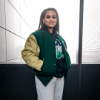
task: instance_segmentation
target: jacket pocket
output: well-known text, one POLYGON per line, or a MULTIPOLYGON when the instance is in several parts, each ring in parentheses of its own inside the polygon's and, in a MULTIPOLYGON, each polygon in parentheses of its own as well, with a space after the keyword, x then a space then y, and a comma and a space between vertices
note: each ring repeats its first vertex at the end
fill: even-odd
POLYGON ((45 59, 44 58, 43 65, 41 68, 41 70, 42 70, 44 75, 49 76, 53 75, 55 72, 56 68, 53 63, 49 58, 45 59))
POLYGON ((42 68, 41 66, 41 71, 34 70, 36 74, 43 75, 50 76, 54 74, 56 70, 56 68, 53 63, 54 62, 50 62, 52 61, 48 58, 46 60, 44 57, 42 68))

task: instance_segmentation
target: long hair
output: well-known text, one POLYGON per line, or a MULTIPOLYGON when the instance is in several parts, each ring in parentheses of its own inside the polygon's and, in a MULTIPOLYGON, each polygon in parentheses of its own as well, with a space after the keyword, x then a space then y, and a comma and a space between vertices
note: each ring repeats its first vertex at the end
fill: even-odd
POLYGON ((57 21, 56 25, 53 29, 53 31, 59 33, 59 18, 57 10, 54 8, 46 8, 48 9, 44 9, 41 14, 40 19, 38 30, 42 29, 42 30, 46 28, 45 24, 43 23, 43 19, 46 13, 46 12, 50 10, 55 12, 56 13, 57 21))

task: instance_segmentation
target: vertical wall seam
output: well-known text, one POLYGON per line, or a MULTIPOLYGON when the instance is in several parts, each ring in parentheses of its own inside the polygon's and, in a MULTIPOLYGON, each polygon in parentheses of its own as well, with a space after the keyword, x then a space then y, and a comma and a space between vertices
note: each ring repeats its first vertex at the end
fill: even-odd
POLYGON ((81 80, 82 68, 81 64, 82 56, 82 39, 83 25, 83 10, 84 0, 80 0, 80 5, 79 18, 79 41, 78 54, 78 73, 77 74, 78 78, 77 91, 77 100, 81 100, 81 80))
POLYGON ((6 15, 5 4, 5 0, 4 1, 4 8, 5 20, 5 35, 6 47, 6 63, 7 61, 7 42, 6 29, 6 15))

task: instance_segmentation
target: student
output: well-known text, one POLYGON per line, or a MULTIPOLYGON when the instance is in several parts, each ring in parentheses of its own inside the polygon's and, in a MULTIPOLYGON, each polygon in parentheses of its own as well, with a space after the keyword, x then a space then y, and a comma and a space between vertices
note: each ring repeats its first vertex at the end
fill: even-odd
POLYGON ((71 63, 69 55, 67 51, 67 47, 65 42, 63 38, 59 35, 59 19, 58 14, 55 8, 48 8, 44 10, 43 10, 42 14, 41 12, 39 27, 36 31, 30 34, 26 41, 25 46, 25 48, 21 51, 22 57, 28 66, 32 67, 32 68, 35 74, 35 79, 36 87, 38 98, 38 100, 62 100, 63 89, 64 85, 64 79, 67 83, 68 71, 70 69, 71 63))

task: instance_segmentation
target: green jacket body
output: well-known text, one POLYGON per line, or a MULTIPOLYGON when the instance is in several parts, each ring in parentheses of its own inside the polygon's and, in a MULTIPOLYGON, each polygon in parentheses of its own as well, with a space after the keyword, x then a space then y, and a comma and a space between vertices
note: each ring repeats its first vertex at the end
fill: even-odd
MULTIPOLYGON (((28 65, 34 69, 32 70, 36 73, 35 74, 42 83, 46 86, 54 76, 56 72, 56 52, 55 43, 55 39, 50 33, 49 35, 49 30, 47 29, 43 30, 38 30, 32 33, 31 34, 28 38, 26 42, 25 47, 22 51, 22 56, 24 60, 27 64, 28 65)), ((58 34, 56 33, 58 38, 60 41, 62 45, 62 50, 64 54, 64 68, 63 66, 64 73, 64 77, 65 81, 67 81, 68 73, 69 68, 70 70, 71 63, 69 55, 67 51, 66 50, 67 47, 65 42, 63 38, 58 34)))

